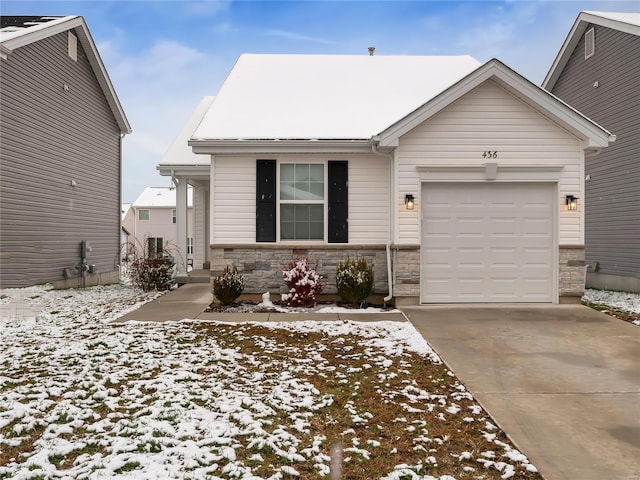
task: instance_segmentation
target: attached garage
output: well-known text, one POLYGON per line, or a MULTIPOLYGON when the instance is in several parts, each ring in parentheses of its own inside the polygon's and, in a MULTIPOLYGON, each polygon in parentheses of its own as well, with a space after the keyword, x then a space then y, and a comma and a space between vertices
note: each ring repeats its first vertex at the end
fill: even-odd
POLYGON ((554 233, 555 185, 551 183, 422 183, 421 252, 421 303, 500 302, 552 302, 555 294, 554 264, 557 247, 554 233))

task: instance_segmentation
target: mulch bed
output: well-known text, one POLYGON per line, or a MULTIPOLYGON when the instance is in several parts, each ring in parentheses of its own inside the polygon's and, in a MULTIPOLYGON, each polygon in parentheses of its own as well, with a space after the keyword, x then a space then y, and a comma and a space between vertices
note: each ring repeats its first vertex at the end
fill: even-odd
MULTIPOLYGON (((223 313, 228 312, 264 313, 276 313, 280 311, 276 307, 284 308, 288 308, 284 302, 278 301, 273 301, 274 307, 273 307, 267 307, 256 301, 245 300, 226 305, 216 302, 211 303, 205 310, 205 312, 223 313)), ((323 302, 321 301, 316 303, 316 307, 320 306, 334 306, 349 309, 374 308, 378 308, 382 310, 390 310, 394 308, 393 306, 386 306, 368 303, 363 306, 358 304, 343 302, 323 302)), ((295 307, 297 312, 304 307, 295 307)))

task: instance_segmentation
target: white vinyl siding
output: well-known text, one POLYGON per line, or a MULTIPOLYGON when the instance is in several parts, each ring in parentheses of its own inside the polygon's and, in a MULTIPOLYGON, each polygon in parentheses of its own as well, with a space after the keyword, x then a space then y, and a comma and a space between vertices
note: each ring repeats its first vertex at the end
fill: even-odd
MULTIPOLYGON (((390 181, 388 160, 382 157, 371 155, 262 155, 258 158, 275 159, 279 162, 308 163, 326 163, 331 160, 348 160, 349 181, 348 185, 349 199, 349 244, 382 244, 387 242, 389 237, 389 189, 390 181)), ((255 196, 256 180, 256 156, 216 156, 212 164, 212 211, 211 244, 255 244, 256 202, 255 196)))
MULTIPOLYGON (((176 224, 172 222, 173 215, 172 214, 174 209, 169 207, 149 207, 151 208, 139 209, 137 211, 138 215, 143 209, 149 211, 149 220, 145 221, 140 220, 136 217, 134 232, 131 232, 135 238, 139 248, 144 245, 145 239, 151 237, 156 237, 163 238, 164 244, 173 254, 177 247, 177 242, 176 237, 177 233, 176 224)), ((188 236, 193 236, 193 208, 189 207, 187 212, 188 232, 188 236)))
MULTIPOLYGON (((402 137, 396 154, 398 191, 394 204, 398 213, 396 223, 398 230, 396 241, 403 244, 420 244, 420 207, 410 212, 404 210, 403 199, 406 193, 416 195, 416 205, 420 206, 420 179, 417 173, 417 166, 448 165, 481 166, 489 162, 496 162, 500 166, 546 166, 565 165, 559 174, 558 203, 563 204, 564 195, 571 194, 583 198, 582 178, 584 174, 583 153, 578 139, 492 81, 487 81, 402 137), (482 157, 484 151, 497 151, 497 158, 489 160, 482 157)), ((578 212, 568 212, 561 207, 559 216, 559 244, 583 244, 582 228, 583 214, 580 207, 578 212)))
POLYGON ((215 156, 212 162, 212 209, 211 242, 219 244, 240 244, 255 243, 256 206, 255 202, 256 192, 256 157, 223 157, 215 156))

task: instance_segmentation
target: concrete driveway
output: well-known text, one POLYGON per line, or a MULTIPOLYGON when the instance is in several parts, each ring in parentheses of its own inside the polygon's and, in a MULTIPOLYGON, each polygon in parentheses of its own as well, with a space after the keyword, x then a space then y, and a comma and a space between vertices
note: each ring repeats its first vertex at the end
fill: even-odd
POLYGON ((456 306, 407 307, 402 309, 425 338, 495 420, 547 480, 640 480, 640 328, 580 305, 503 306, 456 306))

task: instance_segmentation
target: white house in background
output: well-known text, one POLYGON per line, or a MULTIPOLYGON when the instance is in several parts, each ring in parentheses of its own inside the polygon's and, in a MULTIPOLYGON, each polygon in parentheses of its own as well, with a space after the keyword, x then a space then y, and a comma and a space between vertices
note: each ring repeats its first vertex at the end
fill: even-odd
POLYGON ((375 271, 375 292, 398 303, 489 302, 559 302, 579 299, 584 289, 584 209, 570 197, 584 198, 584 156, 607 146, 615 138, 606 130, 495 59, 482 64, 468 56, 241 55, 214 99, 203 100, 194 115, 202 119, 185 129, 193 131, 189 144, 198 156, 182 162, 165 156, 158 168, 181 185, 194 184, 195 196, 209 196, 207 252, 214 277, 228 265, 235 265, 245 278, 246 293, 283 292, 282 267, 295 256, 307 255, 325 278, 325 293, 333 293, 336 264, 347 256, 365 258, 375 271))
MULTIPOLYGON (((148 256, 155 257, 161 255, 167 248, 173 256, 177 252, 176 226, 177 222, 176 203, 176 189, 169 187, 147 187, 132 205, 133 229, 133 238, 138 250, 144 249, 148 256)), ((187 228, 187 248, 184 254, 176 255, 177 263, 186 265, 193 260, 193 237, 192 228, 187 228)), ((188 225, 192 225, 192 189, 188 189, 188 206, 187 215, 188 225)))

